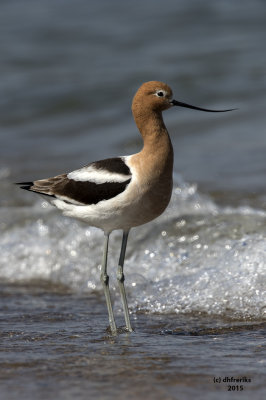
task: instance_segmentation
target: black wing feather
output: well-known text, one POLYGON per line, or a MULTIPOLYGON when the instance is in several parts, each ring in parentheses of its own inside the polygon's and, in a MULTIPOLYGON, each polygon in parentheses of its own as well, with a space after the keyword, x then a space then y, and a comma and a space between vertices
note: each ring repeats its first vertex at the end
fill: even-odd
POLYGON ((126 181, 122 182, 110 182, 101 184, 97 184, 92 182, 84 181, 77 181, 66 178, 65 181, 56 185, 53 190, 55 196, 63 196, 69 199, 71 203, 71 199, 87 205, 96 204, 103 200, 108 200, 116 196, 125 190, 127 186, 131 180, 131 178, 126 181))
POLYGON ((131 176, 131 172, 129 168, 121 157, 117 157, 115 158, 111 158, 98 161, 89 164, 97 169, 102 170, 104 170, 111 173, 116 173, 124 175, 128 175, 131 176))

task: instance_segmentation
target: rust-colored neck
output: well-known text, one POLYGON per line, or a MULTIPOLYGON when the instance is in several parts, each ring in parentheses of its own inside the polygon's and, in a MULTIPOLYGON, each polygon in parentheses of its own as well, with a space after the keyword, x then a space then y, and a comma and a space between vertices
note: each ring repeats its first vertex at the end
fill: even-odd
POLYGON ((173 150, 171 141, 163 120, 161 111, 150 110, 144 107, 139 110, 134 107, 133 113, 136 124, 143 138, 144 144, 142 151, 139 154, 146 164, 146 168, 155 176, 162 175, 170 177, 172 175, 173 165, 173 150))

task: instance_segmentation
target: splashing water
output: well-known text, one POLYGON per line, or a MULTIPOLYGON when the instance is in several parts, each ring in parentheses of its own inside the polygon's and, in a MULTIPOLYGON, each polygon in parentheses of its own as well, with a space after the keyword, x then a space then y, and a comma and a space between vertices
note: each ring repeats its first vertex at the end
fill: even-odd
MULTIPOLYGON (((265 292, 266 282, 265 265, 266 257, 265 238, 266 214, 262 211, 246 207, 235 208, 223 208, 216 205, 210 198, 199 193, 196 186, 184 183, 179 179, 180 183, 173 193, 171 203, 165 214, 151 223, 131 231, 125 267, 126 279, 130 308, 134 311, 143 311, 165 313, 203 313, 225 316, 232 318, 262 318, 266 317, 265 292)), ((63 217, 44 201, 39 201, 32 207, 1 208, 2 225, 1 264, 0 276, 2 280, 13 283, 39 281, 48 281, 52 284, 60 284, 75 291, 102 291, 99 277, 103 235, 101 231, 63 217)), ((113 232, 111 239, 109 267, 112 290, 116 292, 115 283, 115 267, 117 262, 121 237, 119 232, 113 232)), ((118 295, 116 302, 120 306, 118 295)))

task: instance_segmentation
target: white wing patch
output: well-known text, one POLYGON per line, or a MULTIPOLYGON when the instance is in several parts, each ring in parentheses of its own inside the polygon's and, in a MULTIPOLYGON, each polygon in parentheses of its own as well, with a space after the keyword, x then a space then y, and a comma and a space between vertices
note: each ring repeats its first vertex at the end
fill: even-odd
POLYGON ((60 195, 56 195, 56 198, 64 202, 74 205, 79 205, 84 206, 84 203, 78 201, 74 199, 67 196, 60 195))
POLYGON ((93 165, 91 165, 82 168, 69 173, 67 176, 68 179, 72 179, 72 180, 85 182, 86 181, 92 182, 98 184, 102 184, 108 182, 123 182, 128 180, 130 176, 122 174, 116 173, 115 173, 102 169, 95 168, 93 165))

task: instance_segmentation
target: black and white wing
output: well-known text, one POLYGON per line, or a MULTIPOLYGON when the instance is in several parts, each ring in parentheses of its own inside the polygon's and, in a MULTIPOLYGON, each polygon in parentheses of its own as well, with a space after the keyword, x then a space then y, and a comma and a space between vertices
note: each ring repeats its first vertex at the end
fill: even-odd
POLYGON ((23 189, 63 200, 68 203, 79 205, 87 205, 96 204, 101 201, 111 199, 124 191, 131 180, 132 174, 126 162, 127 157, 116 157, 94 162, 82 168, 69 173, 60 175, 50 178, 39 180, 32 182, 22 182, 17 184, 23 189))

